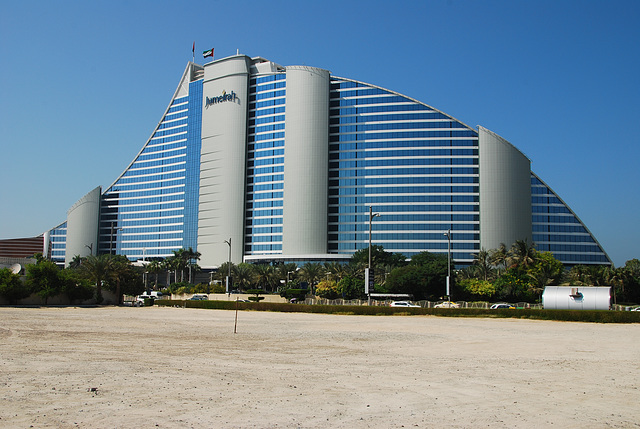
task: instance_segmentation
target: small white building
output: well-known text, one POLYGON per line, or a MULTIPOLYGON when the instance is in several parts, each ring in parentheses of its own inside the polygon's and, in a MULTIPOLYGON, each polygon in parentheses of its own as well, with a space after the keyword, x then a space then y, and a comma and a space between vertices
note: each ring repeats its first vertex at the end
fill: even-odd
POLYGON ((611 306, 611 287, 605 287, 583 286, 580 287, 561 286, 546 286, 542 296, 543 309, 550 309, 592 310, 609 310, 611 306))

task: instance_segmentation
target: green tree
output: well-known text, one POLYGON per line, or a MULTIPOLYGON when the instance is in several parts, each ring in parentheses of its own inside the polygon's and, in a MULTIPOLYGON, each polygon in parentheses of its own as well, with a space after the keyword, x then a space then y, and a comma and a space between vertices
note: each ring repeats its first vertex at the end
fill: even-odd
POLYGON ((485 282, 493 277, 493 272, 491 260, 491 256, 490 252, 482 248, 477 254, 474 254, 474 259, 473 264, 475 268, 476 275, 482 278, 485 282))
POLYGON ((309 289, 312 294, 314 293, 314 285, 318 283, 322 279, 325 274, 324 268, 321 264, 317 263, 307 263, 299 270, 298 275, 301 280, 306 281, 309 285, 309 289))
POLYGON ((513 301, 529 301, 534 297, 531 293, 533 289, 530 278, 527 272, 521 268, 517 268, 510 268, 497 279, 494 283, 496 294, 501 299, 513 301))
POLYGON ((89 255, 81 266, 81 270, 89 279, 95 283, 96 287, 96 293, 95 297, 98 304, 103 303, 102 288, 103 282, 109 279, 109 277, 113 268, 113 262, 112 255, 106 254, 102 254, 97 256, 89 255))
POLYGON ((387 278, 386 285, 387 290, 392 293, 412 294, 415 300, 436 300, 445 294, 445 287, 447 272, 448 259, 446 255, 433 254, 428 252, 422 252, 413 256, 409 264, 392 270, 387 278))
POLYGON ((467 278, 458 280, 458 285, 462 291, 463 291, 473 299, 482 300, 489 300, 495 295, 496 291, 494 284, 488 281, 475 278, 467 278))
POLYGON ((364 290, 364 278, 347 275, 341 279, 338 283, 338 290, 344 299, 352 300, 353 299, 361 299, 366 297, 364 290))
POLYGON ((264 290, 272 290, 277 280, 275 271, 271 265, 265 264, 254 264, 255 280, 256 284, 264 290))
POLYGON ((522 267, 527 268, 535 263, 537 256, 534 244, 529 245, 527 239, 523 240, 517 240, 511 247, 507 260, 510 267, 522 267))
POLYGON ((31 294, 31 289, 20 280, 20 276, 18 274, 14 274, 9 268, 2 268, 0 271, 0 296, 2 296, 12 304, 16 304, 21 299, 29 297, 31 294))
POLYGON ((47 303, 49 298, 61 294, 64 284, 63 280, 59 274, 60 269, 56 264, 49 260, 43 259, 32 265, 27 265, 26 269, 27 273, 27 283, 30 287, 32 291, 36 293, 45 301, 45 306, 47 303))
POLYGON ((58 272, 59 275, 63 284, 61 292, 65 295, 71 303, 78 300, 83 301, 91 298, 94 291, 90 281, 82 276, 79 269, 65 269, 58 272))
POLYGON ((561 283, 564 273, 564 265, 554 257, 551 252, 537 252, 535 263, 526 270, 530 279, 531 291, 533 294, 537 295, 540 300, 545 287, 552 285, 558 285, 561 283))
POLYGON ((146 271, 151 274, 154 274, 155 278, 154 285, 154 289, 156 289, 157 291, 158 285, 158 274, 164 270, 163 266, 162 265, 162 261, 153 259, 149 262, 146 267, 146 271))
MULTIPOLYGON (((250 288, 254 283, 256 276, 255 272, 254 265, 247 263, 241 263, 232 268, 232 272, 234 279, 234 284, 241 290, 246 290, 250 288)), ((223 271, 226 273, 229 271, 223 271)))
POLYGON ((336 282, 331 280, 323 280, 318 283, 316 289, 315 294, 321 298, 330 299, 338 299, 341 295, 338 286, 336 282))

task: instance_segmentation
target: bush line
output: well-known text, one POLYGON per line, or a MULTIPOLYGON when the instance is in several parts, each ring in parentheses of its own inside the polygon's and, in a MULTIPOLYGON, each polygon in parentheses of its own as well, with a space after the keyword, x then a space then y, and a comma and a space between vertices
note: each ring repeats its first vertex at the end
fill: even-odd
POLYGON ((321 305, 310 305, 283 303, 219 301, 163 300, 156 300, 155 304, 159 306, 174 306, 192 308, 227 310, 235 310, 236 306, 240 310, 283 312, 310 313, 344 315, 428 315, 446 317, 513 318, 558 321, 600 323, 640 323, 640 312, 591 310, 554 310, 532 309, 500 309, 494 310, 473 308, 451 309, 429 308, 404 308, 377 306, 321 305))

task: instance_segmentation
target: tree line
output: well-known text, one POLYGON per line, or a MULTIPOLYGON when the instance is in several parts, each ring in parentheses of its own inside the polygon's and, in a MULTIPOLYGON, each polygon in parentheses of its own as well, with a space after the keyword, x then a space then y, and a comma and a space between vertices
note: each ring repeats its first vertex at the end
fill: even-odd
MULTIPOLYGON (((76 256, 66 269, 60 269, 54 263, 38 256, 36 264, 26 266, 26 279, 24 283, 7 269, 0 270, 0 295, 13 303, 34 293, 38 294, 45 302, 53 296, 64 295, 72 302, 94 298, 99 304, 103 301, 102 288, 114 292, 121 300, 122 294, 137 295, 146 289, 163 290, 167 293, 225 293, 225 277, 231 271, 234 290, 267 293, 279 293, 285 297, 303 293, 329 299, 365 299, 364 272, 369 260, 369 248, 356 251, 347 262, 309 263, 299 266, 294 263, 258 264, 241 263, 235 264, 223 263, 204 283, 194 284, 194 275, 202 270, 197 263, 201 255, 190 248, 175 250, 172 256, 163 259, 151 258, 141 267, 134 266, 125 256, 107 254, 82 258, 76 256)), ((371 257, 374 276, 374 292, 386 294, 409 294, 416 300, 438 301, 445 298, 445 286, 448 267, 452 273, 451 295, 454 300, 481 301, 539 302, 545 285, 573 285, 612 286, 615 301, 619 303, 640 303, 640 260, 628 260, 624 267, 616 268, 606 265, 574 266, 567 270, 550 252, 540 252, 526 241, 516 241, 509 249, 503 244, 497 249, 481 250, 475 254, 473 264, 456 271, 453 260, 450 268, 446 255, 422 252, 407 259, 403 254, 387 252, 382 246, 371 246, 371 257)))

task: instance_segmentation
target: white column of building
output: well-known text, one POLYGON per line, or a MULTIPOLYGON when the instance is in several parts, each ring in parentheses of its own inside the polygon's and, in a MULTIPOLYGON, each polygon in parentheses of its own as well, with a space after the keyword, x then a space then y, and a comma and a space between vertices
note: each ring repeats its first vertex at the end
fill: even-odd
POLYGON ((526 240, 532 244, 532 216, 530 160, 514 146, 498 135, 482 127, 479 127, 479 167, 480 243, 481 247, 487 250, 498 248, 502 242, 509 248, 516 240, 526 240))
POLYGON ((73 259, 77 255, 84 257, 92 253, 96 256, 98 249, 98 238, 100 207, 101 193, 101 187, 96 187, 77 202, 67 211, 67 231, 65 261, 65 266, 69 264, 73 259))
POLYGON ((327 254, 327 246, 328 153, 329 135, 329 107, 330 75, 327 70, 303 66, 291 66, 286 68, 287 80, 286 95, 285 142, 283 223, 283 255, 327 254))
POLYGON ((232 247, 231 258, 233 263, 242 263, 244 242, 244 212, 248 93, 250 58, 243 55, 238 55, 210 63, 204 66, 202 125, 202 138, 198 230, 198 250, 201 254, 200 265, 205 268, 219 266, 229 260, 229 248, 225 241, 231 240, 232 247))

